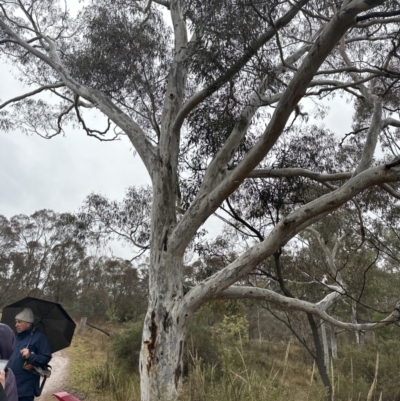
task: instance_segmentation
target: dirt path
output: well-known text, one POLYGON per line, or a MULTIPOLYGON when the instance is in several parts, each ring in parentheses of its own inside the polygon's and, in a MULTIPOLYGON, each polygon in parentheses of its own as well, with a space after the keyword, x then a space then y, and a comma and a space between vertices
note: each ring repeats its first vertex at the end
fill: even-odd
POLYGON ((68 371, 68 366, 69 360, 64 351, 60 351, 55 353, 54 353, 50 364, 52 367, 52 372, 51 376, 47 380, 43 389, 42 395, 34 400, 36 401, 53 401, 56 399, 51 395, 55 392, 65 391, 67 383, 68 371))

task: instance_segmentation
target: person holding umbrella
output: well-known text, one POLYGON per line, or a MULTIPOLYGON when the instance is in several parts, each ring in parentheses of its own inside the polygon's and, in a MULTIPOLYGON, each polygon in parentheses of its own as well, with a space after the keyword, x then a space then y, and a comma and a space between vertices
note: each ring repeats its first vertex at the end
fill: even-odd
POLYGON ((18 396, 18 401, 33 401, 35 396, 40 395, 40 376, 34 373, 33 366, 45 367, 51 359, 51 350, 46 336, 37 330, 34 324, 34 316, 31 308, 25 308, 15 316, 15 325, 16 333, 14 349, 9 361, 8 365, 14 372, 17 384, 18 396))

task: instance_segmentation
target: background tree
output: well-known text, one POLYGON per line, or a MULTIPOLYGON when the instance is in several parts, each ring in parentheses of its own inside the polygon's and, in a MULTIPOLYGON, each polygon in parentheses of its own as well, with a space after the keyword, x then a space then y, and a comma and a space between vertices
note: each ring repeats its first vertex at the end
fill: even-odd
POLYGON ((107 243, 111 240, 117 240, 122 242, 130 247, 135 255, 134 257, 139 257, 149 249, 150 235, 150 217, 152 193, 150 187, 129 187, 125 197, 121 202, 110 201, 106 197, 99 194, 92 194, 87 197, 81 211, 78 215, 78 221, 77 225, 78 235, 95 245, 103 245, 107 243))
MULTIPOLYGON (((57 214, 49 210, 41 210, 29 216, 23 215, 13 216, 9 221, 2 216, 2 223, 1 240, 4 245, 1 250, 3 275, 2 285, 5 296, 25 296, 29 295, 36 296, 45 294, 48 286, 50 285, 54 295, 58 300, 62 301, 61 291, 68 291, 68 283, 73 279, 77 264, 83 256, 83 244, 74 239, 75 219, 72 214, 57 214)), ((4 303, 9 301, 4 299, 4 303)))

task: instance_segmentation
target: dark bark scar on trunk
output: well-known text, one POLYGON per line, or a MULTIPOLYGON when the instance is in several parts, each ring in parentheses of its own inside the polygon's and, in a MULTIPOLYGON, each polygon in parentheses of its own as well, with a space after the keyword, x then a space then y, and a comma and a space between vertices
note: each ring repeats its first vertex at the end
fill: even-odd
POLYGON ((183 350, 183 342, 181 339, 180 343, 179 352, 178 364, 174 372, 174 376, 175 388, 178 389, 179 384, 181 376, 182 376, 182 371, 181 362, 183 350))
POLYGON ((164 316, 163 323, 164 331, 167 331, 168 329, 171 325, 171 319, 169 315, 169 312, 166 311, 164 316))
POLYGON ((163 249, 166 253, 167 249, 168 235, 168 229, 167 229, 164 234, 163 241, 163 249))
POLYGON ((149 328, 151 335, 150 340, 144 342, 146 345, 148 350, 147 367, 147 372, 149 373, 151 369, 153 363, 155 346, 156 346, 157 331, 158 327, 155 321, 155 315, 156 317, 155 311, 152 311, 151 316, 151 323, 149 327, 149 328))

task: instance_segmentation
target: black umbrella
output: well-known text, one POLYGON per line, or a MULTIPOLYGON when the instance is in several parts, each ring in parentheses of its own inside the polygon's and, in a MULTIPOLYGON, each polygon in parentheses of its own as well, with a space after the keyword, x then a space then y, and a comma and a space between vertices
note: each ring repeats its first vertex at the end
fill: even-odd
POLYGON ((52 353, 56 352, 69 346, 73 336, 76 325, 71 318, 59 303, 52 302, 32 297, 27 297, 18 301, 3 308, 1 322, 7 324, 15 331, 15 316, 25 308, 29 308, 33 311, 34 317, 34 323, 39 331, 43 333, 47 338, 52 353))

